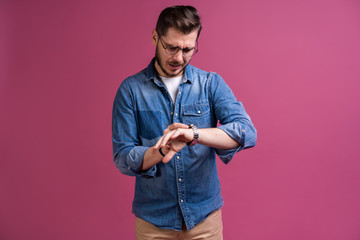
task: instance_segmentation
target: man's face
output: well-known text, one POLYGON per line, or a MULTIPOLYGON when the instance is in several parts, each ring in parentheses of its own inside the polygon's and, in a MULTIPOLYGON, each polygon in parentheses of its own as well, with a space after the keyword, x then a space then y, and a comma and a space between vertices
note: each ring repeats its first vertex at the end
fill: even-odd
POLYGON ((161 76, 170 78, 179 76, 183 74, 185 68, 190 61, 192 57, 185 57, 182 50, 179 50, 176 54, 172 55, 167 54, 162 44, 162 42, 166 48, 167 46, 174 47, 178 47, 182 49, 187 48, 187 49, 194 48, 196 43, 197 35, 197 29, 188 34, 184 34, 178 31, 173 28, 169 28, 166 36, 161 36, 161 40, 158 38, 160 37, 154 29, 152 37, 153 38, 153 42, 156 47, 156 52, 155 56, 156 58, 155 67, 158 72, 161 76))

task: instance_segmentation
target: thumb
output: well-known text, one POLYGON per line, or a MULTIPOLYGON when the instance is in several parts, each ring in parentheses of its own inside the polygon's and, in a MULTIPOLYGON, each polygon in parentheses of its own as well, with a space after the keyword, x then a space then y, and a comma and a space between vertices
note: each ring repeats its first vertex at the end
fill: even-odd
POLYGON ((162 162, 166 164, 167 163, 169 162, 176 153, 176 151, 170 149, 170 150, 165 156, 162 160, 162 162))

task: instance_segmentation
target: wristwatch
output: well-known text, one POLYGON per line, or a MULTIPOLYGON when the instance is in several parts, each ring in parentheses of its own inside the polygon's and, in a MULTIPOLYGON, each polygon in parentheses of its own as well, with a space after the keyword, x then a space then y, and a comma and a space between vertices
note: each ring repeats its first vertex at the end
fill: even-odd
POLYGON ((192 129, 194 133, 194 137, 192 141, 188 142, 187 145, 192 146, 198 143, 199 139, 198 141, 199 135, 198 128, 195 124, 192 124, 188 125, 190 130, 191 129, 192 129))

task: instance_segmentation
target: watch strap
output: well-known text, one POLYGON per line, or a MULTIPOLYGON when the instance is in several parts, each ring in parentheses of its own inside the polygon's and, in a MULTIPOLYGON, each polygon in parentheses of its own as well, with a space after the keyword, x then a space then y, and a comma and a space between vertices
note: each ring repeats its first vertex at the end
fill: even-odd
POLYGON ((188 125, 190 130, 191 129, 192 129, 194 133, 194 137, 192 141, 188 142, 187 145, 192 146, 198 143, 199 135, 198 128, 195 124, 192 124, 188 125))

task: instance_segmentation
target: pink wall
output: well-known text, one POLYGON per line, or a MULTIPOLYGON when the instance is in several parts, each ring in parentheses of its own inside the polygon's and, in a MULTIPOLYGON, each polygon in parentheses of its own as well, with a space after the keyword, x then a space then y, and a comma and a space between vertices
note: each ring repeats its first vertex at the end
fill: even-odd
POLYGON ((134 183, 134 179, 120 174, 112 163, 111 124, 111 112, 114 93, 123 79, 145 67, 153 56, 154 50, 150 40, 151 32, 160 10, 170 3, 193 3, 200 11, 204 27, 199 43, 200 50, 191 63, 203 69, 220 73, 245 105, 259 132, 257 147, 238 154, 228 166, 218 163, 225 202, 223 213, 225 239, 265 240, 315 240, 360 239, 360 146, 360 97, 358 93, 360 88, 360 2, 353 0, 336 0, 290 1, 286 0, 224 1, 205 0, 191 1, 129 1, 125 4, 116 0, 68 1, 39 1, 2 0, 0 7, 0 240, 35 239, 39 240, 52 239, 133 239, 134 216, 130 213, 134 183))

